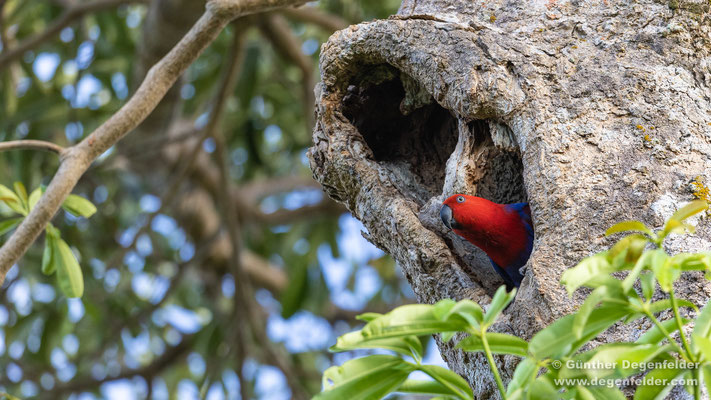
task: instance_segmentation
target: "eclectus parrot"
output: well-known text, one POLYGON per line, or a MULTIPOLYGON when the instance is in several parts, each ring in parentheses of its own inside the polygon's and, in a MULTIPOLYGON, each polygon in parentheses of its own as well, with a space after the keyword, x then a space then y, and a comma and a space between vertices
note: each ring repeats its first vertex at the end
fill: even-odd
POLYGON ((503 279, 509 290, 514 286, 519 287, 523 278, 519 269, 525 265, 532 251, 534 234, 529 203, 498 204, 479 197, 460 194, 456 194, 445 200, 440 212, 440 216, 444 224, 458 235, 464 238, 485 252, 490 259, 495 270, 503 279))

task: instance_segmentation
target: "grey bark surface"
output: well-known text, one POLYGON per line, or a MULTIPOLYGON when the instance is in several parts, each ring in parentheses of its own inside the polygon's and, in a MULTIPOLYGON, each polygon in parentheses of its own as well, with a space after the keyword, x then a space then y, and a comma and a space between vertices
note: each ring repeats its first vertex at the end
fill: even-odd
MULTIPOLYGON (((603 235, 607 227, 624 219, 639 219, 657 228, 681 205, 693 199, 690 183, 696 176, 711 177, 711 124, 710 19, 708 2, 672 1, 518 1, 404 0, 397 15, 387 20, 371 21, 339 31, 323 46, 321 57, 322 82, 316 87, 317 118, 310 155, 313 174, 331 197, 343 203, 367 227, 367 238, 396 259, 421 303, 433 303, 444 298, 471 299, 485 305, 500 282, 483 253, 446 230, 437 217, 443 199, 455 193, 475 194, 501 203, 527 200, 531 204, 536 240, 518 296, 496 329, 528 338, 553 320, 575 309, 582 295, 569 298, 559 281, 562 272, 583 258, 614 243, 603 235)), ((440 350, 450 367, 470 380, 477 398, 498 397, 483 357, 462 353, 440 342, 440 350)), ((671 252, 711 249, 711 223, 699 219, 695 237, 670 239, 666 244, 671 252)), ((704 305, 711 290, 701 274, 690 274, 679 283, 679 294, 704 305)), ((596 339, 600 343, 634 338, 644 326, 619 326, 596 339)), ((517 359, 501 359, 505 378, 511 375, 517 359)))

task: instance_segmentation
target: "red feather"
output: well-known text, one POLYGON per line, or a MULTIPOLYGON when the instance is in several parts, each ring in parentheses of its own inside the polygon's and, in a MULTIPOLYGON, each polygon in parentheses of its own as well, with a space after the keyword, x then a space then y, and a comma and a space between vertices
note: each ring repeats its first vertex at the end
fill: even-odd
POLYGON ((450 197, 442 204, 451 208, 453 221, 452 228, 456 234, 463 237, 484 251, 495 264, 506 270, 509 275, 513 273, 518 274, 518 269, 524 265, 530 255, 533 239, 533 232, 530 217, 530 209, 527 204, 522 203, 507 205, 498 204, 483 198, 459 194, 450 197))

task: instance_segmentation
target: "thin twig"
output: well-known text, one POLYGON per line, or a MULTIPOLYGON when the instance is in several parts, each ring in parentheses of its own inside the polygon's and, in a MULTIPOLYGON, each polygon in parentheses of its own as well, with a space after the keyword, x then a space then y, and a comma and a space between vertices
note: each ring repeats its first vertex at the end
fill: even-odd
POLYGON ((315 85, 314 78, 314 66, 312 60, 301 51, 302 43, 293 33, 287 21, 282 15, 275 13, 268 13, 261 17, 259 27, 263 34, 272 44, 277 52, 283 57, 298 66, 302 73, 301 88, 302 86, 302 101, 307 131, 311 131, 314 124, 314 116, 313 109, 315 100, 313 90, 315 85))
POLYGON ((148 3, 149 0, 97 0, 89 2, 80 2, 68 8, 42 32, 34 36, 28 38, 22 41, 16 46, 4 49, 2 55, 0 55, 0 69, 3 69, 7 64, 20 57, 26 52, 34 48, 51 39, 63 29, 78 19, 87 14, 113 8, 123 4, 134 3, 148 3))
POLYGON ((60 155, 64 154, 65 148, 51 142, 38 140, 16 140, 12 141, 0 142, 0 152, 12 150, 36 150, 50 152, 60 155))
POLYGON ((8 270, 18 261, 46 226, 75 186, 80 178, 95 159, 124 137, 148 116, 179 77, 188 67, 217 36, 231 20, 240 16, 292 5, 303 4, 307 0, 212 0, 207 3, 205 12, 189 31, 164 58, 151 68, 136 92, 123 107, 81 142, 66 150, 59 168, 43 195, 35 207, 0 249, 0 284, 4 279, 8 270))

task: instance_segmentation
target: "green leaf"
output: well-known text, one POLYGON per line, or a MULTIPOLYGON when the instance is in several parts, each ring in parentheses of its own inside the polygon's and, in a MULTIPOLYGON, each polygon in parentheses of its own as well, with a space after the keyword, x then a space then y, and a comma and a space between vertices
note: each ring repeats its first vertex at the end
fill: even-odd
POLYGON ((64 202, 62 206, 65 210, 78 217, 83 217, 88 218, 92 216, 97 210, 95 206, 88 200, 80 196, 76 195, 69 195, 64 202))
POLYGON ((324 391, 315 396, 313 400, 339 400, 343 399, 364 400, 379 399, 392 392, 402 385, 410 374, 416 367, 398 357, 389 355, 373 355, 359 358, 348 361, 341 366, 333 366, 324 371, 323 380, 324 391))
POLYGON ((364 321, 365 322, 369 322, 383 315, 383 314, 371 312, 367 312, 354 317, 358 320, 364 321))
POLYGON ((637 387, 634 397, 635 400, 660 400, 665 399, 666 395, 670 392, 673 387, 672 382, 675 378, 685 373, 687 370, 672 368, 662 368, 653 370, 645 375, 641 385, 637 387), (658 382, 664 382, 660 385, 653 385, 658 382))
MULTIPOLYGON (((636 340, 635 343, 644 344, 658 344, 666 338, 663 332, 657 326, 653 326, 636 340)), ((678 330, 678 326, 675 319, 673 318, 661 322, 662 327, 670 334, 678 330)), ((691 320, 682 318, 682 325, 686 325, 691 320)))
POLYGON ((642 371, 645 368, 631 368, 634 367, 640 367, 656 359, 658 356, 663 355, 673 349, 672 344, 663 345, 663 346, 655 344, 638 344, 617 355, 616 362, 620 371, 624 371, 622 376, 628 376, 642 371), (630 368, 624 369, 627 364, 630 368))
POLYGON ((594 399, 617 400, 625 400, 627 399, 623 393, 616 387, 600 386, 589 386, 586 388, 590 393, 594 399))
MULTIPOLYGON (((651 303, 649 307, 650 312, 654 314, 671 308, 672 307, 670 299, 664 299, 651 303)), ((698 312, 697 306, 689 301, 684 299, 676 299, 677 303, 679 307, 685 307, 692 308, 693 310, 698 312)))
POLYGON ((606 298, 608 297, 609 291, 607 286, 600 286, 591 292, 574 315, 573 329, 573 333, 578 340, 582 335, 583 329, 589 316, 595 308, 599 304, 606 298))
POLYGON ((52 241, 54 245, 53 250, 53 255, 55 259, 58 282, 61 290, 67 297, 74 298, 82 296, 84 288, 82 272, 77 260, 66 242, 60 238, 58 238, 52 241))
POLYGON ((54 249, 57 247, 56 241, 57 239, 52 235, 47 234, 45 237, 45 243, 41 267, 41 272, 46 275, 52 275, 56 270, 56 264, 57 262, 54 249))
POLYGON ((2 235, 8 232, 13 229, 22 221, 24 217, 20 217, 16 218, 10 219, 0 222, 0 235, 2 235))
POLYGON ((406 336, 412 335, 417 336, 429 335, 437 333, 463 331, 468 327, 469 323, 458 315, 452 315, 447 320, 443 320, 437 317, 434 312, 434 306, 430 305, 413 304, 399 307, 384 315, 369 322, 362 330, 364 338, 380 338, 406 336))
POLYGON ((458 302, 445 313, 439 317, 444 320, 450 319, 454 315, 458 315, 467 321, 473 328, 478 330, 484 318, 484 314, 482 308, 476 303, 470 300, 465 299, 458 302))
POLYGON ((654 274, 650 272, 647 272, 640 275, 640 281, 643 295, 646 301, 649 301, 652 297, 654 293, 655 289, 655 283, 654 274))
POLYGON ((421 341, 415 336, 410 336, 387 338, 365 338, 360 331, 356 331, 345 334, 339 337, 336 344, 328 350, 336 352, 347 351, 356 349, 371 348, 380 348, 393 351, 407 356, 411 356, 416 359, 421 359, 423 352, 421 341))
MULTIPOLYGON (((528 348, 528 343, 524 340, 515 336, 507 334, 490 332, 486 332, 485 335, 489 346, 492 353, 497 354, 508 354, 517 355, 522 357, 526 356, 528 348)), ((471 352, 483 352, 484 350, 483 342, 481 337, 471 335, 459 342, 456 347, 471 352)))
POLYGON ((547 375, 542 375, 544 376, 539 377, 533 382, 529 388, 528 397, 529 400, 550 400, 557 399, 561 398, 561 395, 556 388, 552 383, 550 379, 547 375))
POLYGON ((662 239, 669 235, 671 233, 675 233, 682 234, 686 230, 693 232, 694 228, 691 225, 683 223, 683 221, 693 215, 708 209, 708 203, 704 200, 697 200, 688 204, 675 212, 666 222, 660 237, 662 239))
MULTIPOLYGON (((611 343, 599 346, 591 358, 585 361, 591 368, 586 368, 581 371, 585 373, 585 375, 591 378, 602 378, 609 377, 617 372, 623 366, 616 362, 620 356, 633 349, 637 346, 648 346, 646 345, 639 345, 632 343, 611 343)), ((568 374, 572 371, 566 371, 568 374)))
POLYGON ((29 212, 29 201, 27 192, 24 185, 20 182, 14 182, 14 186, 15 192, 17 195, 23 208, 26 212, 29 212))
POLYGON ((39 200, 43 192, 43 190, 41 187, 37 187, 37 188, 33 190, 29 197, 28 204, 30 212, 31 211, 39 200))
POLYGON ((547 358, 559 359, 574 352, 584 344, 630 313, 626 308, 614 305, 602 305, 591 313, 583 330, 582 336, 579 338, 573 333, 574 315, 568 315, 554 322, 546 328, 536 334, 531 340, 528 347, 529 353, 537 360, 543 360, 547 358))
POLYGON ((605 236, 609 236, 616 233, 623 232, 640 232, 646 234, 651 238, 655 238, 656 236, 645 224, 639 221, 634 220, 630 220, 617 223, 611 227, 605 232, 605 236))
MULTIPOLYGON (((703 378, 704 384, 705 384, 707 393, 711 393, 711 364, 706 364, 701 367, 702 371, 703 378)), ((701 384, 701 382, 698 383, 701 384)))
POLYGON ((691 202, 685 206, 675 212, 670 218, 670 220, 683 221, 688 218, 707 209, 709 204, 704 200, 699 199, 691 202))
POLYGON ((565 271, 562 276, 561 283, 566 286, 568 293, 571 294, 580 287, 585 285, 596 279, 602 277, 609 278, 609 274, 615 270, 606 257, 602 254, 598 254, 584 259, 576 266, 565 271))
POLYGON ((483 318, 483 322, 482 325, 489 326, 494 323, 496 319, 501 312, 515 297, 516 289, 514 288, 511 292, 507 293, 506 291, 506 287, 502 285, 498 288, 486 313, 483 318))
POLYGON ((593 393, 590 391, 585 387, 581 385, 576 385, 575 388, 575 399, 578 400, 597 400, 593 393))
POLYGON ((507 397, 510 397, 516 390, 527 387, 530 382, 535 378, 539 370, 540 369, 535 360, 528 358, 524 358, 517 366, 513 376, 507 387, 507 397))
POLYGON ((396 392, 419 394, 440 395, 448 396, 453 394, 449 388, 437 381, 430 381, 408 379, 394 391, 396 392))
POLYGON ((684 271, 697 270, 706 270, 711 268, 711 258, 708 254, 700 253, 680 253, 672 257, 671 261, 680 269, 684 271))
POLYGON ((451 370, 435 365, 419 365, 418 369, 427 374, 440 383, 450 389, 452 393, 462 397, 467 397, 472 398, 473 394, 472 390, 466 380, 451 370))
POLYGON ((711 339, 706 338, 698 335, 692 334, 692 342, 696 351, 702 354, 706 361, 711 361, 711 339))
POLYGON ((28 214, 22 205, 22 203, 18 196, 11 190, 4 185, 0 185, 0 201, 3 201, 10 208, 14 211, 20 214, 25 216, 28 214))
POLYGON ((711 301, 709 301, 702 309, 696 318, 695 325, 693 330, 693 334, 699 336, 706 338, 711 338, 711 301))
POLYGON ((674 263, 670 262, 669 257, 664 254, 664 256, 659 256, 654 258, 652 263, 651 268, 662 290, 667 294, 671 290, 673 282, 679 278, 681 271, 674 263))
POLYGON ((616 271, 630 269, 640 256, 649 242, 648 238, 639 234, 631 234, 620 239, 606 254, 608 261, 611 262, 616 271))
POLYGON ((668 257, 664 250, 656 249, 644 253, 639 258, 630 272, 627 277, 623 280, 622 285, 623 291, 626 293, 631 290, 637 278, 645 267, 651 266, 653 269, 655 265, 664 263, 668 257))

